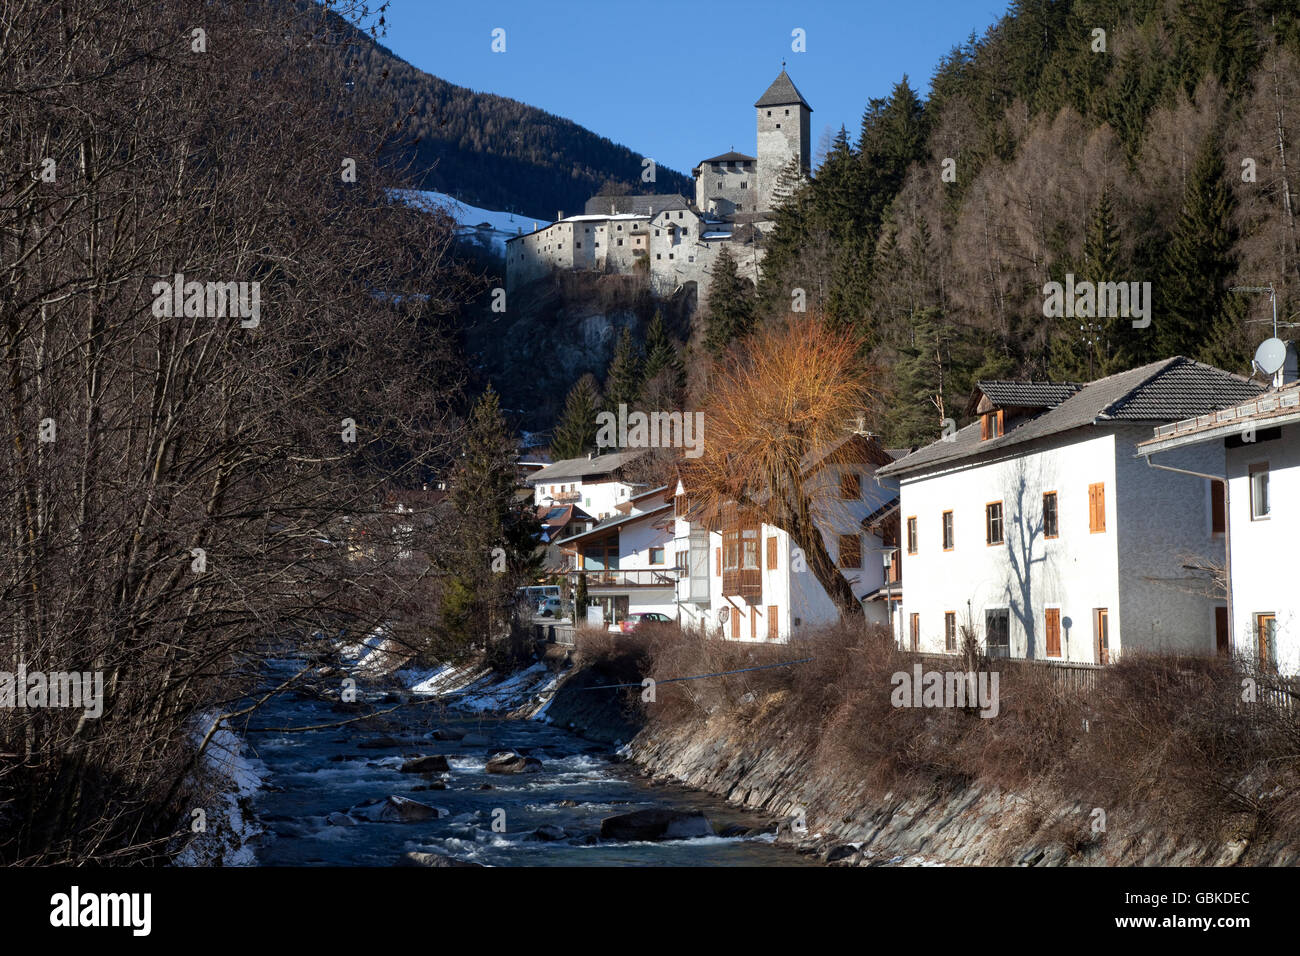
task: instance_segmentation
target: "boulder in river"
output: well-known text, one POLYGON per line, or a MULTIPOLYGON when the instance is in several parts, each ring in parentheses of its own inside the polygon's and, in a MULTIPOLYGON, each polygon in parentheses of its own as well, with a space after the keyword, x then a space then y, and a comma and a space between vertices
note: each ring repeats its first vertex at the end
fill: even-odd
POLYGON ((390 736, 382 736, 361 741, 356 746, 361 749, 383 749, 402 746, 402 741, 390 736))
POLYGON ((430 735, 432 739, 440 741, 461 741, 465 735, 463 732, 442 728, 434 730, 430 735))
POLYGON ((683 811, 665 808, 650 808, 606 818, 602 822, 600 834, 602 839, 630 841, 654 841, 699 838, 714 835, 714 830, 702 811, 683 811))
POLYGON ((553 825, 543 825, 526 836, 524 840, 547 842, 552 842, 565 839, 568 835, 566 831, 560 827, 553 825))
POLYGON ((347 814, 336 811, 327 815, 326 819, 327 825, 348 827, 357 825, 357 821, 347 814))
POLYGON ((449 815, 450 811, 443 808, 430 806, 401 796, 393 795, 384 800, 367 801, 352 808, 349 812, 354 816, 374 822, 417 822, 449 815))
POLYGON ((400 768, 401 773, 443 773, 451 771, 446 758, 441 755, 428 755, 414 758, 406 761, 400 768))
POLYGON ((486 762, 485 771, 490 774, 507 774, 539 772, 542 768, 542 763, 538 758, 524 756, 512 751, 504 751, 497 753, 486 762))

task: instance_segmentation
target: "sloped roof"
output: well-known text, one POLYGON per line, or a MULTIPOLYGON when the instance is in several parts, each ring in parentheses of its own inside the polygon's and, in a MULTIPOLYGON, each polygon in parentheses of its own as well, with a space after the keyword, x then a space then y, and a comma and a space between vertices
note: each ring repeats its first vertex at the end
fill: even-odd
POLYGON ((950 439, 937 441, 878 471, 881 476, 900 475, 1001 450, 1014 445, 1105 421, 1171 421, 1199 415, 1248 400, 1261 392, 1264 387, 1245 378, 1179 355, 1092 382, 1051 408, 1016 425, 999 438, 981 440, 978 422, 957 431, 950 439))
MULTIPOLYGON (((976 384, 977 393, 986 396, 993 405, 997 407, 1048 408, 1058 404, 1086 386, 1079 383, 1065 383, 1010 381, 981 381, 976 384)), ((973 414, 978 400, 974 396, 967 409, 967 414, 973 414)))
POLYGON ((801 95, 784 69, 782 71, 756 103, 754 107, 800 104, 812 111, 811 107, 801 95))
POLYGON ((756 162, 756 158, 733 150, 720 155, 701 160, 696 168, 707 163, 722 162, 735 162, 739 161, 756 162))
POLYGON ((556 544, 565 544, 586 537, 599 535, 611 529, 644 519, 652 518, 659 515, 672 507, 672 503, 666 503, 633 515, 627 515, 608 519, 583 532, 558 540, 556 544))
POLYGON ((532 484, 611 473, 646 453, 644 449, 635 450, 595 456, 591 458, 581 458, 562 460, 539 470, 527 476, 525 480, 528 484, 532 484))

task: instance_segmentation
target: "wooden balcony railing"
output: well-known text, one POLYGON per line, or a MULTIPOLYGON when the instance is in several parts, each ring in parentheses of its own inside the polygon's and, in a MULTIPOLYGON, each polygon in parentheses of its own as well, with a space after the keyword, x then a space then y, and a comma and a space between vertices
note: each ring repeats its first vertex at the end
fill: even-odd
POLYGON ((588 588, 629 587, 643 587, 676 588, 676 583, 682 572, 676 566, 651 569, 605 570, 568 571, 570 582, 576 585, 577 578, 580 573, 585 574, 588 588))

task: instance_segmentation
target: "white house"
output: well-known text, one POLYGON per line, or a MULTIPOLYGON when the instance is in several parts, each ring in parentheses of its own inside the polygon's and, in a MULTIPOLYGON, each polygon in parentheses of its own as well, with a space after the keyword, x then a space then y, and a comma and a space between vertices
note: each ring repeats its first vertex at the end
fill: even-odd
MULTIPOLYGON (((1150 436, 1152 427, 1256 397, 1262 387, 1246 379, 1179 356, 1088 383, 980 382, 967 410, 978 421, 881 469, 881 474, 899 479, 906 572, 903 595, 904 645, 930 653, 959 650, 963 628, 969 628, 992 654, 1024 658, 1107 663, 1124 649, 1210 653, 1216 648, 1216 621, 1223 618, 1211 568, 1224 559, 1224 542, 1213 517, 1211 482, 1191 474, 1155 471, 1137 456, 1137 444, 1150 436)), ((1216 455, 1204 446, 1178 449, 1177 464, 1193 472, 1208 473, 1216 455)))
MULTIPOLYGON (((734 640, 785 642, 803 629, 838 621, 839 610, 808 568, 807 560, 785 530, 747 517, 735 507, 711 526, 693 512, 689 488, 680 480, 674 494, 674 544, 678 571, 677 596, 682 624, 700 626, 734 640)), ((885 579, 884 555, 894 548, 884 543, 881 533, 872 533, 863 524, 897 498, 896 482, 876 479, 877 468, 893 459, 872 437, 856 434, 804 462, 818 526, 828 552, 861 601, 880 589, 885 579)), ((882 603, 863 603, 869 620, 886 621, 882 603)))
POLYGON ((1208 456, 1206 474, 1226 480, 1213 482, 1216 500, 1226 504, 1226 524, 1215 525, 1226 541, 1227 603, 1220 613, 1220 650, 1253 659, 1286 675, 1300 674, 1300 589, 1291 557, 1300 535, 1300 383, 1291 382, 1254 400, 1155 429, 1155 437, 1142 443, 1139 450, 1159 473, 1182 466, 1175 460, 1179 453, 1193 448, 1208 456))
POLYGON ((592 517, 602 519, 619 513, 619 505, 627 503, 642 488, 625 475, 625 469, 634 460, 645 454, 644 449, 558 461, 534 472, 524 479, 533 489, 535 506, 575 504, 592 517))
POLYGON ((673 537, 672 508, 665 486, 635 495, 624 506, 625 513, 617 514, 583 532, 555 542, 572 556, 568 573, 571 594, 580 574, 585 577, 589 597, 600 609, 601 620, 616 624, 635 612, 659 612, 673 618, 677 617, 676 594, 677 572, 670 558, 673 537))

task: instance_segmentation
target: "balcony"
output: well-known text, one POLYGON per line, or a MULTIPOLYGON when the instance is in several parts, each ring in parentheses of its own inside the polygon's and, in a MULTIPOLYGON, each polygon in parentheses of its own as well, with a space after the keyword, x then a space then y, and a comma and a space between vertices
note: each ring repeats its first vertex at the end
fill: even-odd
POLYGON ((736 596, 757 599, 761 598, 762 592, 762 570, 757 568, 737 569, 730 569, 724 568, 722 590, 723 596, 736 596))
POLYGON ((675 588, 682 571, 675 567, 647 569, 568 571, 572 583, 575 587, 579 573, 585 573, 588 590, 600 588, 675 588))

